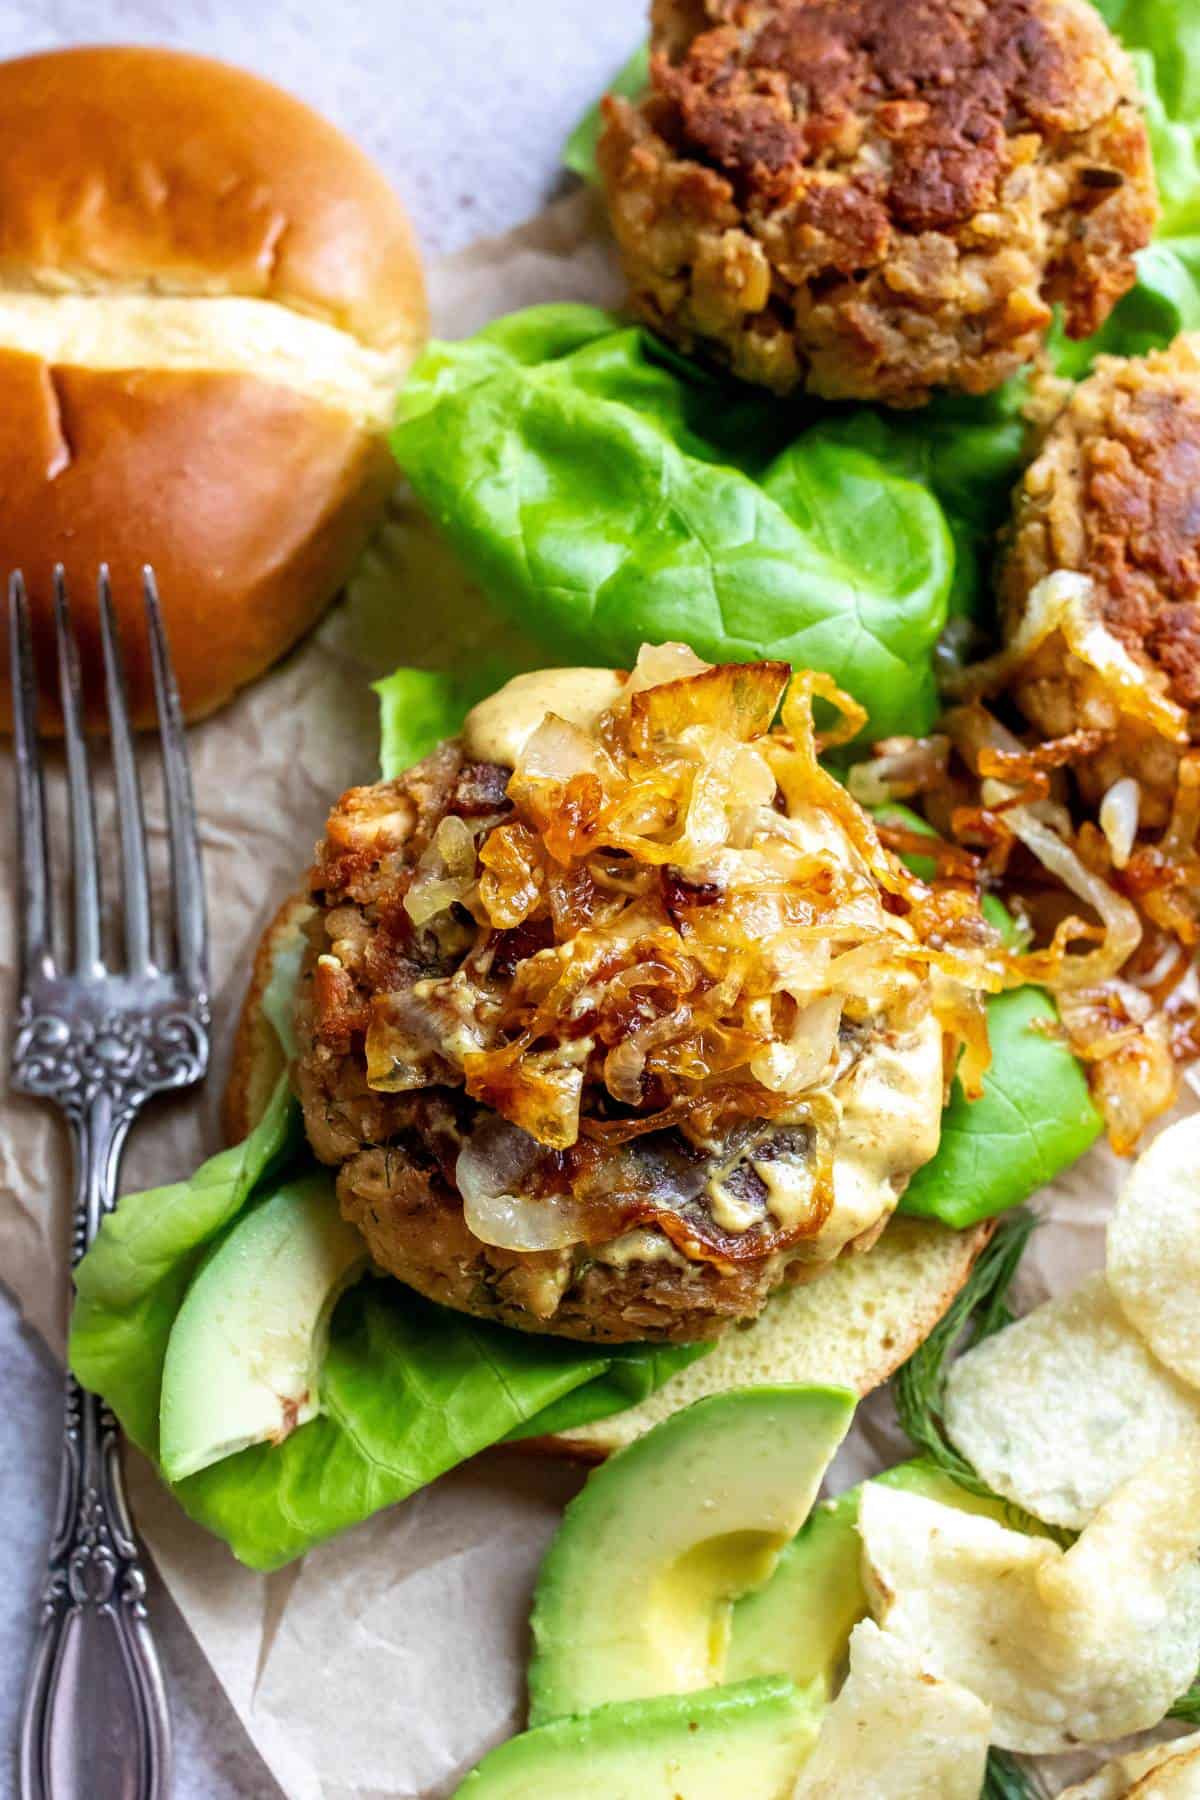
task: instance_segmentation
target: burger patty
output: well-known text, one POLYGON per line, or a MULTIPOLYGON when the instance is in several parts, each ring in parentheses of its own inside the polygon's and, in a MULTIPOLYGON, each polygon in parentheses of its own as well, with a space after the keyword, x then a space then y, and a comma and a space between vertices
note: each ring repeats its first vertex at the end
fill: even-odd
POLYGON ((640 103, 609 97, 598 155, 614 229, 636 307, 649 323, 691 351, 705 351, 741 376, 782 393, 799 386, 826 397, 920 404, 937 385, 987 392, 1035 355, 1059 301, 1072 337, 1093 333, 1135 279, 1134 253, 1149 241, 1157 218, 1153 171, 1131 63, 1087 0, 654 0, 651 90, 640 103))
POLYGON ((927 1010, 844 1013, 837 1033, 835 1089, 845 1122, 844 1203, 830 1217, 828 1196, 787 1227, 779 1197, 813 1162, 813 1127, 748 1117, 707 1141, 671 1124, 623 1137, 620 1107, 592 1093, 586 1105, 611 1132, 558 1150, 538 1146, 463 1087, 460 1053, 487 999, 522 960, 544 952, 546 929, 541 921, 488 935, 477 984, 470 983, 479 936, 464 908, 453 906, 416 930, 403 901, 445 820, 463 820, 478 843, 508 818, 507 768, 470 760, 454 741, 398 780, 352 791, 335 807, 314 875, 315 911, 298 994, 295 1082, 312 1148, 336 1169, 341 1210, 362 1232, 377 1263, 435 1301, 516 1327, 602 1341, 702 1339, 757 1313, 774 1287, 812 1275, 844 1247, 863 1249, 877 1236, 908 1176, 935 1148, 941 1097, 941 1033, 927 1010), (509 1154, 516 1142, 527 1159, 512 1177, 515 1188, 569 1209, 579 1226, 571 1243, 514 1251, 472 1232, 464 1203, 462 1157, 509 1154), (872 1169, 889 1122, 879 1080, 914 1086, 918 1124, 905 1118, 887 1148, 886 1193, 865 1192, 855 1153, 872 1169), (381 1018, 400 1029, 409 1059, 390 1091, 371 1082, 372 1030, 381 1018))
MULTIPOLYGON (((1200 741, 1200 338, 1183 334, 1170 348, 1138 359, 1101 358, 1059 410, 1017 492, 1009 546, 1000 577, 1007 637, 1018 633, 1036 584, 1055 571, 1067 569, 1092 578, 1098 615, 1123 648, 1185 715, 1192 743, 1200 741)), ((1024 713, 1049 736, 1062 736, 1081 726, 1108 730, 1110 741, 1077 772, 1085 792, 1093 801, 1122 776, 1135 775, 1141 784, 1143 821, 1159 825, 1169 812, 1182 747, 1121 712, 1090 670, 1055 637, 1041 644, 1017 677, 1016 694, 1024 713)))

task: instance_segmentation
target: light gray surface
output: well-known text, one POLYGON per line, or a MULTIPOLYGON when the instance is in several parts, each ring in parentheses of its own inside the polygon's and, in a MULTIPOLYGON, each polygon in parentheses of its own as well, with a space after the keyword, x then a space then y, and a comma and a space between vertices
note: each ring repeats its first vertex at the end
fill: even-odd
MULTIPOLYGON (((428 256, 504 229, 538 209, 557 184, 556 155, 567 129, 635 43, 645 14, 642 0, 373 0, 277 5, 254 0, 204 0, 181 7, 162 0, 0 0, 0 56, 80 41, 147 41, 182 46, 239 61, 282 83, 326 112, 378 157, 408 204, 428 256)), ((10 1303, 0 1301, 0 1567, 0 1795, 13 1792, 11 1752, 32 1607, 54 1493, 58 1427, 58 1379, 45 1353, 21 1328, 10 1303)), ((179 1618, 158 1591, 154 1607, 173 1701, 179 1800, 268 1800, 277 1793, 179 1618)))

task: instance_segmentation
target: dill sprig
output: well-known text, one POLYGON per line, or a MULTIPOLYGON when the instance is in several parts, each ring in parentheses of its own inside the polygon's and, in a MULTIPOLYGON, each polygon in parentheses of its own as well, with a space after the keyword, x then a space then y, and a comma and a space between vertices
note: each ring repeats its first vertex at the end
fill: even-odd
POLYGON ((966 1282, 943 1317, 894 1377, 895 1404, 900 1425, 917 1449, 963 1487, 984 1497, 997 1498, 946 1436, 942 1412, 946 1377, 951 1356, 957 1348, 967 1349, 1012 1322, 1013 1316, 1007 1302, 1008 1291, 1037 1220, 1024 1206, 1005 1213, 975 1263, 966 1282))
POLYGON ((1009 1753, 994 1748, 989 1751, 981 1800, 1038 1800, 1038 1795, 1021 1766, 1009 1753))

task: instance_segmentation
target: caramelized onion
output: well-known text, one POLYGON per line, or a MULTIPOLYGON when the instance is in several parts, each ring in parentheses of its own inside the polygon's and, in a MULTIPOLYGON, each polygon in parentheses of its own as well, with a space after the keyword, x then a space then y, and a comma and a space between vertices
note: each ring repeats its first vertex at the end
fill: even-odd
POLYGON ((1121 1155, 1133 1150, 1146 1127, 1168 1109, 1176 1095, 1176 1074, 1168 1021, 1161 1012, 1155 1014, 1149 995, 1120 979, 1094 989, 1071 990, 1060 995, 1060 1017, 1073 1051, 1088 1066, 1093 1095, 1103 1111, 1110 1142, 1121 1155))
POLYGON ((643 644, 623 693, 622 704, 628 704, 636 694, 646 689, 706 673, 711 666, 703 661, 685 644, 669 641, 661 644, 643 644))
POLYGON ((826 995, 801 1007, 788 1037, 771 1042, 751 1060, 750 1069, 756 1080, 773 1092, 795 1095, 814 1085, 826 1073, 835 1054, 842 1009, 842 998, 836 995, 826 995))
MULTIPOLYGON (((1056 990, 1095 985, 1118 974, 1141 942, 1142 926, 1135 908, 1082 862, 1076 850, 1027 806, 1012 806, 1004 816, 1009 829, 1068 890, 1094 908, 1102 927, 1098 949, 1069 956, 1066 951, 1069 931, 1061 928, 1048 950, 1025 952, 1016 962, 1027 980, 1052 983, 1056 990)), ((1082 921, 1066 921, 1066 925, 1080 936, 1094 935, 1082 921)))
POLYGON ((1099 809, 1099 821, 1110 848, 1114 867, 1120 870, 1127 866, 1137 836, 1141 793, 1139 784, 1133 777, 1123 777, 1112 784, 1105 793, 1099 809))
POLYGON ((539 1144, 519 1128, 498 1118, 484 1119, 460 1151, 455 1168, 455 1181, 463 1201, 464 1220, 474 1236, 491 1245, 520 1252, 556 1251, 579 1242, 586 1236, 582 1211, 567 1195, 533 1196, 520 1190, 530 1180, 543 1153, 539 1144))
POLYGON ((447 814, 439 824, 433 839, 421 857, 404 901, 405 908, 414 925, 420 927, 450 908, 454 903, 465 901, 474 887, 476 872, 476 842, 474 834, 462 818, 447 814))
MULTIPOLYGON (((697 1147, 800 1109, 822 1145, 836 1122, 817 1113, 844 1071, 843 1008, 889 1029, 929 1010, 931 980, 988 990, 998 987, 996 936, 980 917, 975 889, 919 881, 891 854, 854 798, 818 761, 821 748, 857 735, 865 715, 827 676, 766 662, 709 669, 679 645, 645 651, 615 705, 590 731, 551 715, 524 741, 505 794, 511 811, 473 830, 458 817, 445 819, 413 875, 407 915, 417 925, 462 901, 478 939, 454 974, 416 983, 442 1036, 422 1018, 388 1015, 368 1042, 373 1082, 410 1086, 433 1049, 474 1099, 520 1134, 497 1142, 512 1156, 530 1144, 580 1157, 592 1142, 616 1146, 675 1126, 697 1147), (818 734, 812 710, 821 701, 837 716, 832 730, 818 734)), ((481 1236, 524 1246, 552 1230, 515 1182, 495 1174, 495 1146, 463 1163, 481 1236)), ((968 1075, 981 1063, 977 1019, 963 999, 961 1040, 971 1046, 968 1075)), ((944 765, 945 747, 920 753, 944 765)))
POLYGON ((1179 744, 1188 743, 1188 714, 1169 697, 1167 678, 1161 671, 1138 662, 1105 624, 1096 603, 1095 588, 1091 578, 1069 570, 1054 571, 1033 588, 1018 630, 1001 654, 947 677, 946 689, 962 699, 976 698, 999 691, 1044 642, 1057 631, 1074 657, 1091 669, 1120 712, 1144 722, 1162 737, 1179 744))
POLYGON ((945 781, 951 742, 946 736, 938 734, 926 738, 898 737, 876 744, 873 758, 854 764, 849 771, 848 783, 851 794, 865 807, 875 807, 910 798, 925 792, 945 781))

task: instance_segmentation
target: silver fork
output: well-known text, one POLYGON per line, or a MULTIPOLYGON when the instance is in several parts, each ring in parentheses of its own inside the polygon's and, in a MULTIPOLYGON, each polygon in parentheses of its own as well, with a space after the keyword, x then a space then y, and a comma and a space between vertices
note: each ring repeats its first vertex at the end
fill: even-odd
MULTIPOLYGON (((201 1079, 208 1061, 207 930, 197 831, 181 714, 152 570, 144 572, 144 596, 158 711, 170 856, 174 942, 172 954, 156 961, 142 800, 108 572, 102 568, 98 582, 103 655, 119 826, 124 953, 119 971, 104 962, 99 861, 78 649, 63 572, 55 575, 55 617, 69 796, 71 891, 69 949, 56 954, 42 763, 39 749, 29 607, 20 573, 10 578, 9 620, 19 827, 20 995, 12 1067, 14 1088, 57 1104, 66 1115, 73 1142, 76 1181, 71 1263, 77 1263, 115 1202, 119 1161, 130 1124, 149 1097, 201 1079)), ((24 1703, 18 1755, 21 1800, 163 1800, 170 1790, 170 1728, 163 1681, 149 1626, 142 1559, 124 1496, 118 1426, 108 1409, 67 1375, 60 1497, 24 1703)))

